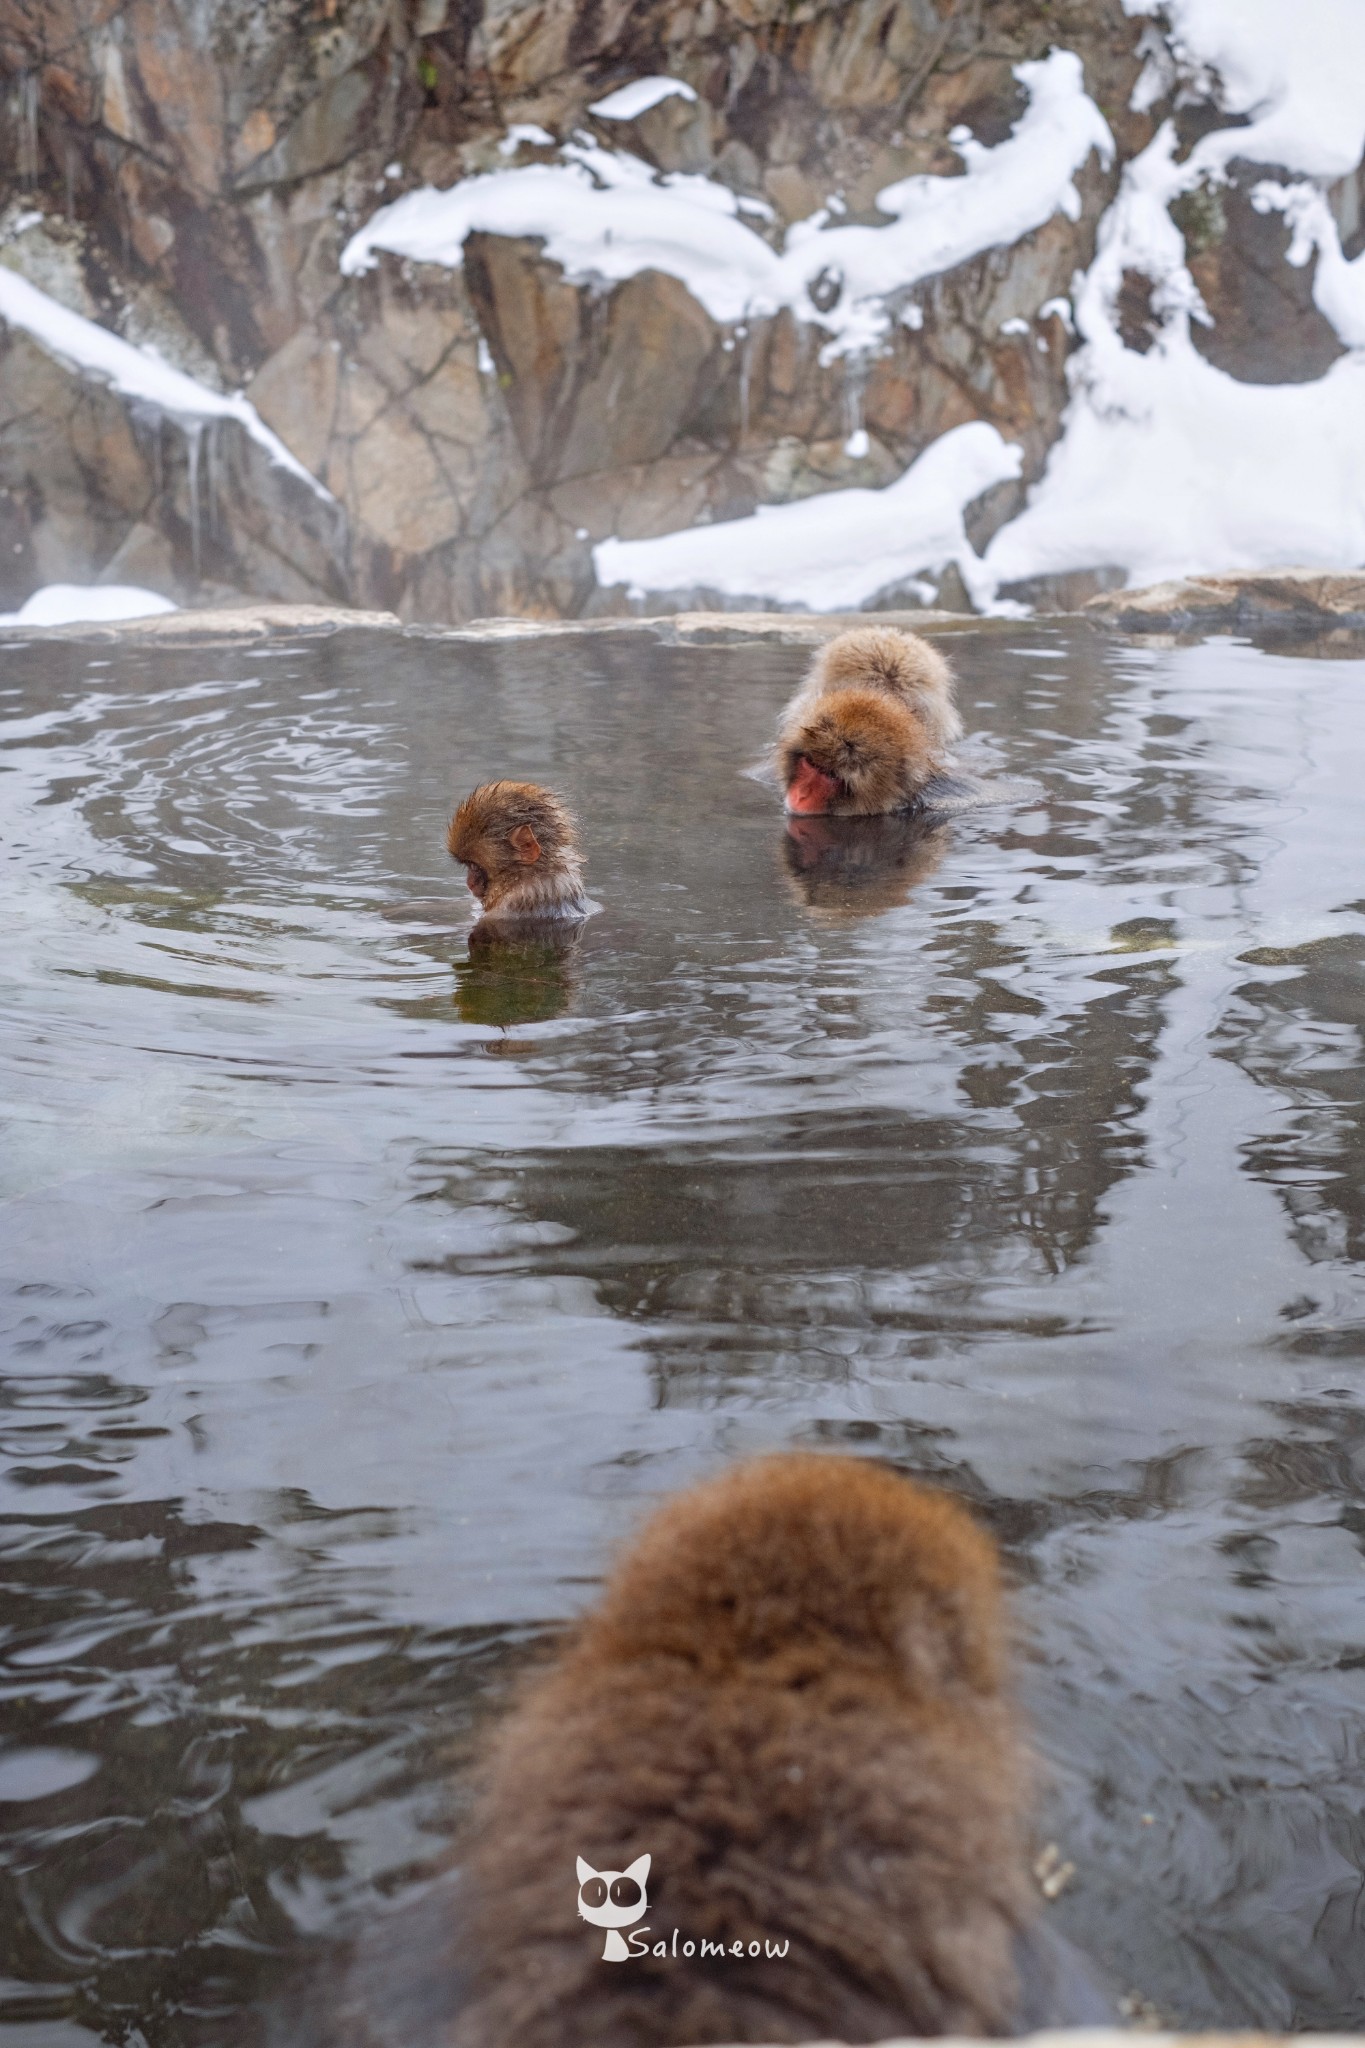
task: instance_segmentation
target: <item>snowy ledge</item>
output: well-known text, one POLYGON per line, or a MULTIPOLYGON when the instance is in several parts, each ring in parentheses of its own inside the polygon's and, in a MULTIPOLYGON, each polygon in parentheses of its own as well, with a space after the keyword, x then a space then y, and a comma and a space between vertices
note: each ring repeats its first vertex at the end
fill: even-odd
POLYGON ((247 643, 274 638, 312 638, 353 631, 446 643, 489 644, 572 638, 641 637, 663 645, 724 645, 754 642, 811 647, 854 625, 894 625, 925 634, 999 630, 1013 622, 971 614, 929 610, 803 614, 776 612, 696 612, 644 617, 544 621, 501 616, 458 624, 404 624, 394 613, 337 607, 262 603, 116 620, 86 621, 47 627, 31 625, 0 625, 0 647, 36 641, 174 646, 247 643))
POLYGON ((854 626, 885 625, 927 635, 997 633, 1025 624, 1052 626, 1079 620, 1128 632, 1272 631, 1277 626, 1310 633, 1343 629, 1365 632, 1365 570, 1341 572, 1289 567, 1197 576, 1094 597, 1080 613, 1048 612, 1023 621, 1008 617, 926 609, 800 613, 777 611, 693 611, 651 616, 550 620, 492 616, 456 624, 406 623, 390 612, 304 604, 253 603, 124 619, 91 620, 51 626, 0 623, 0 647, 41 641, 189 646, 325 637, 344 631, 453 644, 485 645, 557 640, 634 638, 671 646, 719 646, 755 643, 812 647, 854 626))
POLYGON ((1159 583, 1140 589, 1106 593, 1089 600, 1084 615, 1127 631, 1223 631, 1244 629, 1264 631, 1277 625, 1301 630, 1365 629, 1365 570, 1334 572, 1307 567, 1197 575, 1159 583))

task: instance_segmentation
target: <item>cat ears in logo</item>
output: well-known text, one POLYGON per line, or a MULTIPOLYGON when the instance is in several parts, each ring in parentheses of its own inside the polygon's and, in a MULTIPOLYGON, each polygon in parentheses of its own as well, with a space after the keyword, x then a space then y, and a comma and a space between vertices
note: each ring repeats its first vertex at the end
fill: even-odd
MULTIPOLYGON (((638 1858, 620 1875, 634 1879, 643 1888, 647 1879, 651 1863, 651 1855, 647 1853, 638 1858)), ((599 1873, 579 1855, 576 1859, 576 1871, 580 1885, 599 1873)))

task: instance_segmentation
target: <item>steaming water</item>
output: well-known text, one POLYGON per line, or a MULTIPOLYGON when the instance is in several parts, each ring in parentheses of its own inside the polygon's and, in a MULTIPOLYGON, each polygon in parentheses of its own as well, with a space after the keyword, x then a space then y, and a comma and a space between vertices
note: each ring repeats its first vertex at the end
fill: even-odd
POLYGON ((771 792, 739 778, 802 666, 792 650, 315 645, 260 653, 12 648, 0 654, 3 1039, 4 1747, 0 1752, 0 2014, 32 2048, 253 2040, 253 2015, 324 1936, 402 1891, 445 1842, 468 1733, 528 1646, 589 1598, 611 1549, 652 1500, 731 1459, 777 1445, 842 1446, 959 1488, 1005 1539, 1018 1580, 1027 1695, 1053 1776, 1045 1829, 1078 1871, 1053 1913, 1131 1990, 1185 2023, 1363 2026, 1365 1327, 1361 1026, 1365 1021, 1365 665, 1219 643, 1152 650, 1027 628, 957 643, 977 765, 1034 778, 1041 795, 955 818, 942 834, 787 840, 771 792), (580 808, 600 914, 571 955, 467 961, 465 904, 440 843, 451 794, 499 771, 553 780, 580 808))

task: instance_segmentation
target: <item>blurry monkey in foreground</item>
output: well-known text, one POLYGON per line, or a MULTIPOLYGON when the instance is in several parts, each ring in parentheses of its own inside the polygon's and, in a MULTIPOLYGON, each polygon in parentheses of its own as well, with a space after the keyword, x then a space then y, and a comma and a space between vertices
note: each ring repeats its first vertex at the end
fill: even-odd
POLYGON ((572 818, 560 799, 547 789, 529 782, 497 781, 481 785, 465 797, 449 823, 446 846, 452 858, 466 867, 466 884, 479 903, 484 921, 583 919, 590 908, 583 891, 583 863, 572 818))
POLYGON ((783 712, 776 745, 776 765, 789 812, 808 815, 867 816, 910 807, 947 763, 949 749, 963 729, 953 698, 953 675, 947 660, 925 640, 893 628, 872 626, 839 634, 819 651, 805 682, 783 712))
POLYGON ((1050 2026, 1113 2025, 1117 2006, 1084 1959, 1041 1918, 1028 1864, 1029 1762, 1010 1696, 998 1561, 994 1543, 952 1499, 860 1459, 799 1456, 758 1459, 673 1499, 646 1524, 557 1660, 528 1681, 489 1744, 463 1862, 395 1910, 370 1916, 347 1962, 315 1977, 274 2018, 269 2048, 663 2048, 725 2042, 875 2041, 898 2035, 1022 2033, 1050 2026), (627 1960, 604 1960, 599 1895, 582 1891, 584 1867, 599 1883, 640 1871, 648 1857, 647 1895, 614 1898, 627 1960))
POLYGON ((861 1460, 795 1455, 755 1461, 673 1500, 648 1523, 554 1669, 531 1685, 496 1734, 459 1884, 463 2009, 448 2036, 456 2048, 657 2048, 669 2043, 875 2041, 896 2034, 1008 2032, 1021 1999, 1015 1948, 1033 1913, 1026 1837, 1030 1774, 1008 1690, 998 1559, 993 1542, 952 1499, 861 1460), (617 1870, 650 1855, 649 1918, 633 1934, 628 1961, 612 1967, 577 1912, 575 1859, 617 1870), (698 1959, 673 1954, 673 1928, 698 1959))
POLYGON ((783 842, 784 863, 796 898, 808 909, 827 920, 853 920, 878 915, 905 902, 915 889, 938 872, 950 843, 950 831, 944 820, 901 813, 868 817, 788 816, 783 842))

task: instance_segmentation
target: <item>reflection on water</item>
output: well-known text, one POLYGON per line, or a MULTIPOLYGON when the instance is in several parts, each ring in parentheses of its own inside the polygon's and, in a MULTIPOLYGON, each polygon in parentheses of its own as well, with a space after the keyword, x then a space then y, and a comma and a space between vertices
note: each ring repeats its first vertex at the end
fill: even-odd
POLYGON ((786 820, 784 855, 797 899, 812 911, 847 918, 871 917, 898 906, 938 870, 951 843, 947 826, 915 816, 834 817, 793 815, 786 820))
POLYGON ((1361 1978, 1365 1248, 1365 904, 1357 795, 1365 779, 1365 668, 1221 643, 1156 651, 1025 627, 957 644, 978 768, 1031 778, 1040 793, 924 827, 792 837, 771 793, 741 779, 803 664, 784 649, 373 649, 340 641, 281 651, 0 651, 4 1145, 0 1147, 5 1745, 0 1751, 0 2019, 44 2023, 42 2042, 250 2043, 260 2007, 324 1936, 404 1894, 449 1836, 469 1736, 530 1650, 579 1605, 643 1505, 726 1459, 778 1444, 851 1448, 946 1482, 974 1501, 1010 1549, 1029 1646, 1025 1685, 1053 1778, 1047 1825, 1079 1872, 1054 1912, 1125 1984, 1189 2023, 1365 2025, 1361 1978), (584 820, 592 892, 607 905, 567 953, 474 947, 441 836, 454 792, 506 771, 552 783, 584 820))
POLYGON ((569 1006, 575 984, 574 965, 583 934, 583 923, 560 919, 501 925, 480 921, 469 932, 467 959, 456 964, 456 1009, 463 1022, 502 1026, 549 1021, 561 1016, 569 1006))

